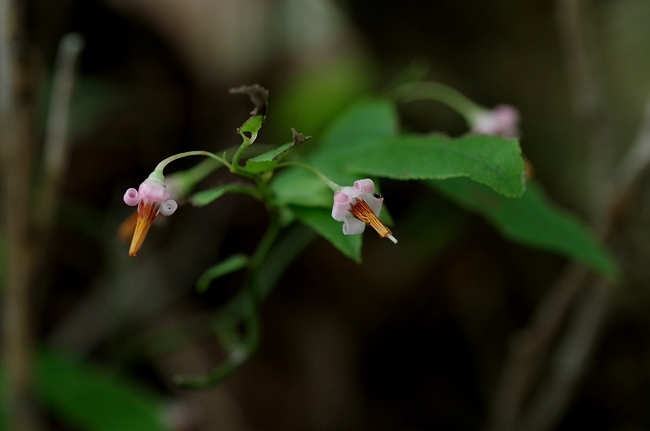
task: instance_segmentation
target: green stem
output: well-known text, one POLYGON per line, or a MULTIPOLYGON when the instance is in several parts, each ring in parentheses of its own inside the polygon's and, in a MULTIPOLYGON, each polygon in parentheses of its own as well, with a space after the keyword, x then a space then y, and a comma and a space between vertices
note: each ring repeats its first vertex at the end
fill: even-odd
POLYGON ((239 161, 243 152, 252 144, 252 141, 245 136, 246 135, 241 134, 241 135, 244 140, 238 149, 233 157, 232 162, 232 168, 230 169, 235 169, 236 171, 239 167, 240 169, 239 161))
POLYGON ((230 165, 225 159, 210 152, 200 150, 196 151, 190 151, 177 154, 169 157, 160 162, 155 168, 154 173, 157 173, 161 175, 164 169, 167 165, 173 161, 186 157, 191 156, 204 156, 209 157, 218 161, 224 165, 230 168, 230 165))
POLYGON ((469 124, 473 123, 478 115, 488 109, 474 102, 453 88, 437 82, 426 81, 424 82, 415 82, 402 85, 392 90, 393 97, 402 102, 408 102, 427 99, 438 101, 447 105, 463 116, 469 124))
POLYGON ((341 189, 342 187, 328 178, 321 172, 312 166, 299 162, 288 161, 288 162, 281 163, 277 165, 278 168, 290 166, 294 166, 303 168, 309 170, 319 177, 323 182, 335 192, 341 189))
POLYGON ((251 266, 254 271, 256 271, 265 259, 276 240, 280 232, 280 227, 279 218, 274 212, 271 216, 271 220, 268 228, 261 240, 251 258, 251 266))
POLYGON ((258 288, 259 281, 258 272, 260 266, 272 248, 281 230, 277 215, 273 212, 268 228, 257 247, 251 259, 244 290, 228 306, 228 310, 224 310, 225 314, 239 308, 239 317, 233 317, 243 319, 245 333, 243 343, 231 350, 225 362, 215 368, 207 375, 199 376, 175 376, 174 383, 181 387, 189 389, 202 389, 219 383, 236 371, 258 348, 260 336, 260 328, 258 308, 259 297, 258 288))

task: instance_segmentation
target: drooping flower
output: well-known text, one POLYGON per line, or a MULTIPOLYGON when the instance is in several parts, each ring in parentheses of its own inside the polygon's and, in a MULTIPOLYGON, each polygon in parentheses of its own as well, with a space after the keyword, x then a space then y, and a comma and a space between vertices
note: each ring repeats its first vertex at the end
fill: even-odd
POLYGON ((383 204, 383 197, 375 192, 374 182, 370 179, 356 180, 353 186, 342 187, 338 192, 334 194, 333 200, 332 217, 338 221, 343 222, 343 234, 348 235, 360 234, 364 231, 367 224, 374 228, 381 238, 388 238, 395 243, 397 242, 389 228, 384 225, 378 218, 383 204))
POLYGON ((154 171, 140 186, 138 190, 134 188, 130 188, 125 192, 124 201, 129 206, 138 206, 137 211, 137 219, 135 229, 129 251, 130 256, 135 257, 142 245, 148 231, 156 217, 159 213, 165 216, 173 215, 178 206, 177 202, 170 199, 170 194, 166 187, 164 176, 158 172, 154 171))
POLYGON ((515 138, 519 136, 519 122, 520 116, 517 109, 509 105, 497 105, 491 110, 480 111, 471 121, 471 133, 499 136, 506 138, 515 138))

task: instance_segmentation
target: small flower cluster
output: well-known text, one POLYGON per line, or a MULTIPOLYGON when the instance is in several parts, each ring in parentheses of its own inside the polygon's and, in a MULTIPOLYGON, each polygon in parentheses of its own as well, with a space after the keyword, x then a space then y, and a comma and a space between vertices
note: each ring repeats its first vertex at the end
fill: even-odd
POLYGON ((135 188, 129 188, 124 195, 124 202, 130 206, 138 206, 137 213, 138 215, 134 233, 129 251, 130 256, 135 257, 137 253, 141 248, 147 233, 154 220, 159 213, 165 216, 170 216, 175 212, 178 206, 177 202, 170 199, 170 194, 166 187, 164 176, 154 171, 141 185, 137 191, 135 188))
POLYGON ((519 136, 519 130, 518 126, 520 117, 518 110, 509 105, 497 105, 491 110, 486 110, 475 116, 471 123, 471 130, 473 133, 497 136, 508 138, 515 138, 519 136))

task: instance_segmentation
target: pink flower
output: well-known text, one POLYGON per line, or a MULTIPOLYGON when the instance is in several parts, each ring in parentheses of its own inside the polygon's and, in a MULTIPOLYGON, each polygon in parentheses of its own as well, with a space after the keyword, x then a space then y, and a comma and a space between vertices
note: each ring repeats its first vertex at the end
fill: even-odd
POLYGON ((141 184, 138 190, 130 188, 125 192, 124 201, 129 206, 138 206, 137 212, 138 214, 136 225, 129 252, 130 256, 135 257, 142 245, 149 229, 158 213, 168 216, 173 214, 178 206, 176 201, 169 199, 170 195, 169 191, 167 191, 163 177, 154 173, 141 184))
POLYGON ((490 110, 484 111, 474 117, 471 126, 471 133, 499 136, 506 138, 515 138, 519 136, 519 130, 518 125, 520 116, 517 109, 509 105, 499 105, 490 110))
POLYGON ((348 235, 361 234, 365 229, 366 223, 375 229, 381 238, 388 238, 395 243, 398 242, 392 235, 392 232, 378 219, 383 203, 383 197, 375 192, 374 182, 370 179, 356 180, 353 187, 347 186, 342 188, 334 195, 333 200, 332 217, 338 221, 343 222, 343 234, 348 235))

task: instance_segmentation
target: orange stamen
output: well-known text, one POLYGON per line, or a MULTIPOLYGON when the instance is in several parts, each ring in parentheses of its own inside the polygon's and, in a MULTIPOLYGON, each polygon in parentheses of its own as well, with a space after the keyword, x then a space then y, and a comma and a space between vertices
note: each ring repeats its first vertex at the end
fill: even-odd
POLYGON ((362 199, 356 199, 350 206, 350 213, 359 220, 369 225, 374 229, 375 229, 381 238, 387 238, 396 243, 397 241, 392 235, 392 233, 388 227, 382 222, 379 219, 373 212, 366 202, 362 199))
POLYGON ((135 229, 129 251, 130 257, 135 257, 142 245, 149 229, 158 213, 158 206, 150 202, 141 202, 138 206, 138 215, 135 229))

